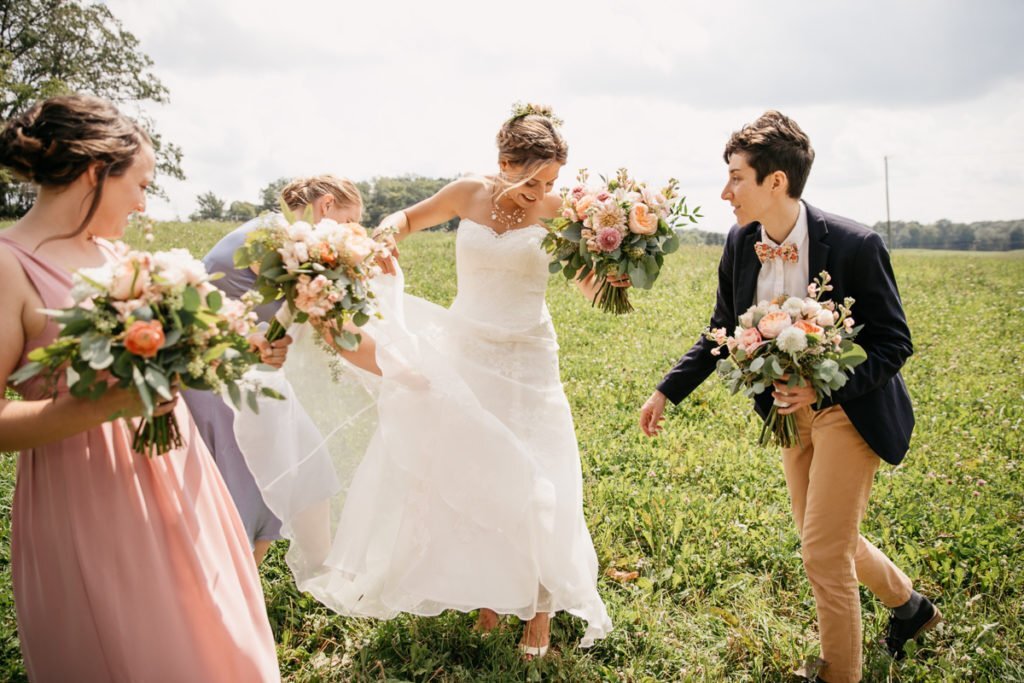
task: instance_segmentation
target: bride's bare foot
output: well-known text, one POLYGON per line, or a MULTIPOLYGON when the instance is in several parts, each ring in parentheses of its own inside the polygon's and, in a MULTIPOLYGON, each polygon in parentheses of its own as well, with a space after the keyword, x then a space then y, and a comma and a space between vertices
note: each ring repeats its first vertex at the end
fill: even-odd
POLYGON ((534 618, 526 622, 519 647, 524 654, 524 658, 529 661, 535 658, 543 658, 547 653, 550 642, 550 617, 548 613, 537 613, 534 618))
POLYGON ((499 624, 499 618, 495 611, 485 608, 479 608, 478 617, 473 629, 483 634, 487 634, 494 630, 499 624))

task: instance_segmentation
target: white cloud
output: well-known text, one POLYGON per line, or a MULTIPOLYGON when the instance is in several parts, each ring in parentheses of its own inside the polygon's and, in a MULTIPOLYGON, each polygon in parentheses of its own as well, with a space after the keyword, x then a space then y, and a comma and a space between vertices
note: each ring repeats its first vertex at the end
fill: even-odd
POLYGON ((165 218, 192 212, 196 194, 210 190, 227 199, 256 199, 259 188, 277 177, 331 171, 359 179, 405 172, 441 176, 490 171, 494 163, 493 135, 514 100, 550 102, 564 119, 571 157, 562 179, 568 184, 579 165, 604 173, 626 165, 639 177, 658 182, 675 175, 693 202, 705 206, 705 228, 726 230, 733 217, 718 195, 725 175, 720 152, 729 133, 770 107, 791 114, 809 133, 818 155, 805 195, 810 202, 869 223, 885 218, 882 157, 889 154, 893 219, 974 220, 1024 217, 1020 131, 1024 122, 1024 57, 1013 34, 1024 20, 1024 4, 1012 0, 979 4, 944 1, 811 3, 781 0, 774 3, 620 2, 392 2, 370 3, 170 0, 162 3, 106 2, 154 59, 156 73, 170 89, 172 104, 152 109, 160 131, 184 149, 187 182, 167 181, 170 203, 153 202, 152 214, 165 218))

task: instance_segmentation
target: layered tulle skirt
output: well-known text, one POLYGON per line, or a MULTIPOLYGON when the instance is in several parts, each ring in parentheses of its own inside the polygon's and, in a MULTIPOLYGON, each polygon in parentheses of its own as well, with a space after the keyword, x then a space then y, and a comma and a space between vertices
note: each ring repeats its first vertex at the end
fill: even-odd
POLYGON ((483 607, 529 620, 538 612, 567 611, 587 621, 584 647, 607 634, 612 625, 597 591, 597 560, 583 514, 581 469, 571 413, 560 381, 556 338, 549 318, 521 328, 481 321, 460 312, 459 301, 450 310, 404 294, 401 274, 381 277, 377 289, 382 316, 364 329, 376 341, 381 378, 358 370, 322 347, 307 326, 291 330, 296 339, 283 371, 261 373, 261 380, 287 396, 285 401, 262 400, 259 415, 244 410, 234 422, 238 442, 271 510, 282 519, 282 534, 292 542, 286 558, 300 588, 341 614, 389 618, 401 612, 433 616, 447 609, 467 611, 483 607))

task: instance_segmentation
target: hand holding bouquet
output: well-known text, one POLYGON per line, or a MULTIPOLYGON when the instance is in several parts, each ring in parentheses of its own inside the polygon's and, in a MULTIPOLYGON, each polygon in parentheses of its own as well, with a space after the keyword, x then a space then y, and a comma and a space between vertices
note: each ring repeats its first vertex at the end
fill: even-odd
POLYGON ((609 284, 609 276, 628 276, 632 286, 650 289, 660 273, 665 255, 677 250, 680 244, 674 228, 681 222, 695 222, 700 217, 699 209, 688 210, 684 198, 677 198, 677 181, 673 179, 660 191, 652 190, 630 178, 626 169, 620 169, 615 179, 604 180, 598 188, 587 187, 587 171, 581 170, 576 187, 564 190, 560 216, 545 222, 549 230, 542 246, 555 257, 550 266, 552 274, 561 271, 568 280, 584 279, 592 273, 601 283, 594 304, 617 315, 633 311, 626 289, 609 284))
MULTIPOLYGON (((788 386, 813 386, 818 403, 846 384, 855 367, 867 359, 865 350, 853 341, 863 326, 855 327, 851 312, 854 299, 847 297, 842 304, 820 298, 831 289, 829 273, 822 271, 813 283, 808 286, 808 297, 801 298, 784 295, 771 302, 762 301, 742 314, 731 337, 724 328, 708 329, 704 336, 718 345, 711 353, 720 355, 722 346, 727 348, 729 357, 718 361, 717 371, 728 383, 732 394, 742 391, 749 398, 761 393, 778 381, 786 381, 788 386)), ((774 442, 785 448, 801 445, 794 414, 778 415, 779 403, 774 402, 758 439, 761 446, 774 442)))
POLYGON ((275 316, 266 335, 271 342, 283 337, 291 322, 311 322, 318 327, 333 328, 335 341, 346 350, 357 349, 360 339, 358 335, 343 329, 343 325, 351 321, 356 327, 365 324, 376 311, 369 281, 381 271, 376 259, 388 253, 386 244, 372 239, 361 225, 354 223, 341 224, 326 218, 313 225, 308 211, 301 221, 289 211, 285 211, 286 221, 272 222, 248 235, 245 245, 235 252, 235 267, 254 267, 258 275, 255 288, 265 300, 285 299, 285 303, 275 316))
POLYGON ((124 243, 114 243, 115 257, 102 267, 80 269, 73 276, 72 298, 76 305, 66 309, 46 311, 62 327, 55 343, 29 352, 29 363, 12 375, 11 381, 19 384, 37 375, 43 376, 54 394, 63 379, 73 397, 99 399, 111 384, 137 390, 144 406, 144 416, 134 434, 133 449, 154 456, 183 445, 174 414, 153 416, 157 396, 169 401, 178 385, 202 390, 225 391, 238 408, 244 396, 255 411, 257 392, 276 397, 276 392, 262 389, 242 379, 244 372, 260 361, 247 338, 255 319, 253 297, 238 301, 223 296, 212 284, 203 264, 183 249, 158 252, 131 251, 124 243))

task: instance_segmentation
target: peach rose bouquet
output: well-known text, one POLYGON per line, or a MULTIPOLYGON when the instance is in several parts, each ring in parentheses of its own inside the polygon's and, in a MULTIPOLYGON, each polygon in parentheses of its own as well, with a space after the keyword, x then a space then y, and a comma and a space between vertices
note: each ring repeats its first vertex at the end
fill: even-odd
MULTIPOLYGON (((803 298, 784 295, 772 301, 761 301, 741 314, 732 336, 725 328, 707 329, 703 335, 717 345, 711 352, 717 356, 727 349, 728 357, 719 360, 717 369, 734 395, 740 391, 750 398, 772 388, 774 381, 784 380, 791 386, 812 386, 816 391, 819 407, 824 399, 846 384, 855 367, 866 360, 866 352, 854 340, 863 326, 857 327, 850 313, 855 300, 849 297, 839 304, 821 297, 831 289, 829 273, 823 271, 808 287, 808 296, 803 298)), ((801 444, 794 415, 779 415, 777 401, 772 406, 761 432, 758 444, 765 446, 773 442, 785 448, 801 444)))
POLYGON ((545 222, 549 232, 542 245, 554 257, 550 267, 552 273, 562 272, 568 280, 583 279, 593 274, 601 284, 593 304, 616 315, 633 311, 626 288, 611 286, 606 279, 610 275, 628 275, 632 286, 650 290, 659 275, 665 256, 679 249, 679 239, 675 231, 676 226, 688 221, 694 223, 700 218, 699 207, 691 210, 686 207, 685 197, 678 197, 678 182, 673 179, 659 192, 633 180, 624 168, 611 180, 603 178, 599 187, 589 187, 586 169, 580 171, 575 188, 562 190, 563 201, 558 216, 545 222))
POLYGON ((122 242, 112 243, 114 255, 104 266, 81 269, 73 274, 72 307, 45 312, 62 327, 55 343, 33 350, 28 357, 30 362, 11 376, 12 383, 19 384, 41 375, 53 393, 67 391, 80 398, 97 399, 113 384, 137 389, 146 411, 134 430, 133 449, 140 453, 157 456, 183 444, 173 413, 153 417, 156 398, 172 399, 172 387, 180 386, 225 393, 240 409, 244 398, 255 411, 257 393, 277 397, 277 393, 244 379, 242 374, 261 361, 247 339, 256 318, 251 309, 259 302, 255 296, 239 301, 224 296, 212 284, 203 264, 182 248, 159 252, 134 251, 122 242))
POLYGON ((348 322, 361 327, 375 314, 376 309, 370 281, 381 272, 376 259, 387 252, 387 244, 370 237, 362 226, 356 223, 340 224, 328 218, 312 225, 310 210, 300 220, 282 204, 283 216, 269 215, 266 227, 255 230, 248 235, 246 243, 233 254, 236 268, 251 267, 258 275, 254 287, 265 300, 284 299, 286 304, 280 308, 271 323, 266 335, 270 342, 282 337, 292 323, 310 322, 320 329, 327 328, 338 345, 349 351, 358 347, 360 336, 342 327, 348 322))

